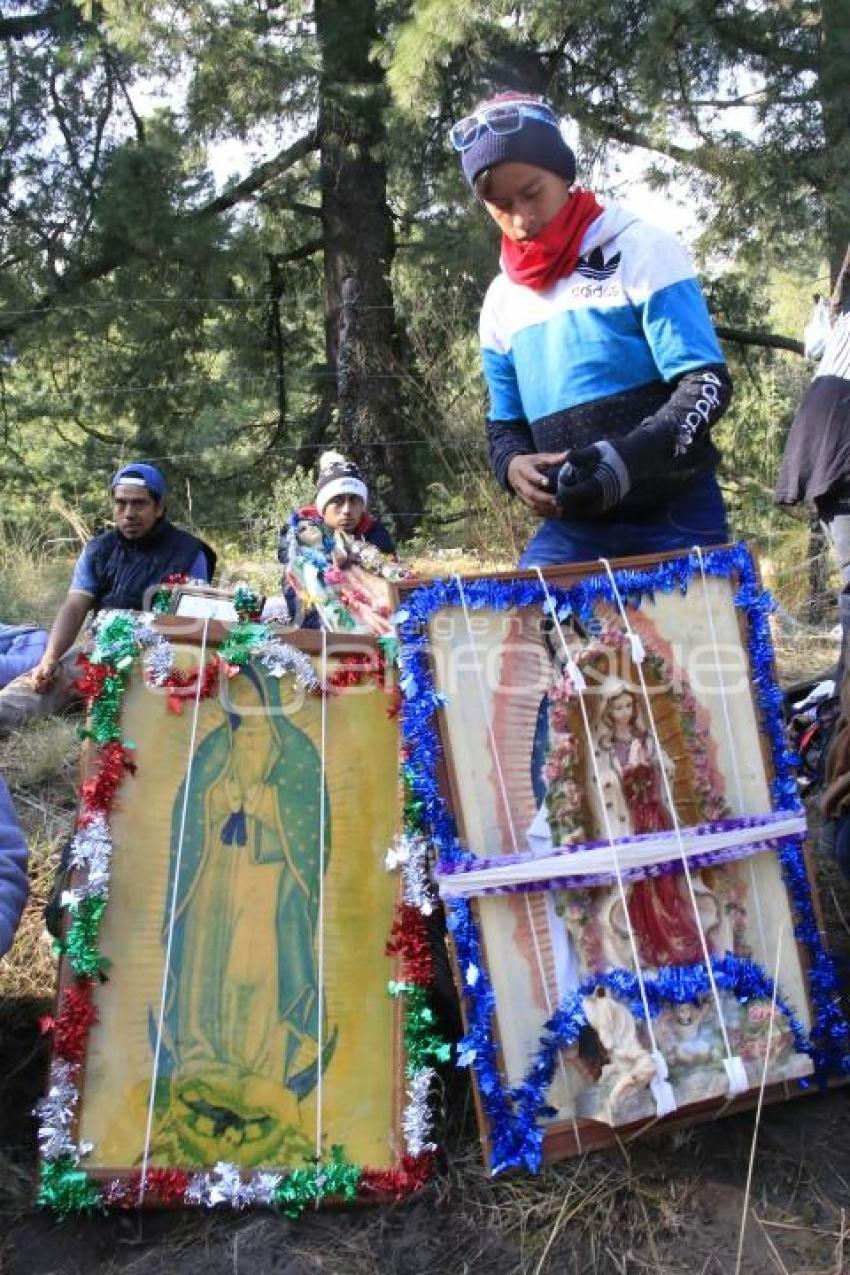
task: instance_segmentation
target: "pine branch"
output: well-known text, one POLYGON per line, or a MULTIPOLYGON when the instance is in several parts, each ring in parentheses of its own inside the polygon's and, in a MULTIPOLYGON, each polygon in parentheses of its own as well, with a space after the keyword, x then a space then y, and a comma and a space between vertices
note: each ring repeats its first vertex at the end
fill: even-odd
POLYGON ((570 115, 580 123, 590 126, 595 132, 603 134, 606 140, 612 140, 628 146, 633 146, 664 155, 686 165, 702 168, 713 171, 707 160, 701 160, 701 147, 688 148, 618 123, 603 111, 598 113, 593 110, 589 110, 577 99, 570 99, 568 103, 570 115))
POLYGON ((775 334, 741 329, 722 325, 715 324, 715 331, 719 337, 737 344, 785 350, 804 356, 804 347, 801 341, 775 334))
POLYGON ((193 219, 212 216, 228 210, 249 198, 272 180, 277 177, 318 148, 318 135, 313 131, 300 139, 271 159, 260 165, 245 178, 203 206, 193 215, 193 219))
MULTIPOLYGON (((22 329, 42 321, 59 301, 74 295, 89 284, 105 278, 120 266, 132 260, 153 256, 153 249, 143 250, 127 239, 112 250, 68 270, 58 278, 55 287, 44 293, 30 309, 0 318, 0 341, 22 329)), ((191 225, 221 214, 249 199, 260 189, 316 149, 318 142, 316 133, 310 133, 261 165, 240 182, 204 204, 176 218, 179 226, 191 225)), ((287 259, 297 260, 317 251, 322 247, 320 240, 313 240, 287 253, 287 259)))
POLYGON ((274 255, 278 265, 305 259, 324 249, 324 237, 317 237, 300 244, 284 253, 274 255))
MULTIPOLYGON (((817 72, 818 66, 813 37, 811 53, 800 48, 781 43, 765 28, 760 29, 757 23, 745 18, 719 16, 714 19, 713 26, 722 45, 738 57, 743 53, 762 60, 776 70, 784 66, 796 72, 817 72)), ((801 32, 795 27, 785 28, 785 34, 797 38, 801 32)), ((810 26, 814 38, 814 24, 810 26)))
POLYGON ((80 14, 73 3, 56 3, 37 13, 23 14, 12 17, 0 17, 0 40, 22 39, 34 34, 55 29, 58 20, 65 19, 79 20, 80 14))

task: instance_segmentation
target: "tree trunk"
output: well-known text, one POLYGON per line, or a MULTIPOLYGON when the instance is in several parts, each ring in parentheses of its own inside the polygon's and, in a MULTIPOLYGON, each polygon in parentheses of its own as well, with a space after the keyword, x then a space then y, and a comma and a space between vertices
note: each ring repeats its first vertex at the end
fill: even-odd
POLYGON ((823 192, 826 201, 827 241, 831 284, 835 283, 850 241, 850 73, 850 7, 845 0, 823 0, 822 8, 819 79, 825 143, 823 192))
POLYGON ((383 69, 369 56, 377 34, 375 0, 314 0, 322 67, 319 119, 324 257, 326 345, 329 372, 337 378, 340 444, 364 470, 371 491, 384 497, 401 536, 413 529, 421 515, 421 501, 411 449, 396 443, 405 432, 395 318, 390 273, 394 250, 393 224, 387 203, 384 116, 387 100, 383 69))
POLYGON ((287 422, 287 397, 285 351, 286 342, 281 310, 281 299, 284 293, 284 283, 283 268, 279 255, 272 253, 266 253, 269 270, 268 286, 269 294, 269 311, 267 323, 267 344, 271 358, 275 383, 277 414, 276 439, 286 438, 287 422))

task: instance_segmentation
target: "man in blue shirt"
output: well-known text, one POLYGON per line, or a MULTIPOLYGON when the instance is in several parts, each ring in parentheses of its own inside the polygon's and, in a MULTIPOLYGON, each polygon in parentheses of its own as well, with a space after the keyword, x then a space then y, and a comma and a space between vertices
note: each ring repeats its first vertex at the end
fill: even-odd
POLYGON ((74 644, 89 613, 107 609, 143 610, 146 593, 174 573, 209 583, 215 567, 216 555, 203 541, 170 523, 165 514, 165 481, 159 469, 141 461, 124 466, 113 476, 110 487, 114 527, 98 535, 85 546, 77 561, 67 595, 53 623, 43 655, 30 675, 17 678, 0 692, 0 729, 8 728, 31 716, 45 716, 68 706, 75 697, 77 651, 74 644))

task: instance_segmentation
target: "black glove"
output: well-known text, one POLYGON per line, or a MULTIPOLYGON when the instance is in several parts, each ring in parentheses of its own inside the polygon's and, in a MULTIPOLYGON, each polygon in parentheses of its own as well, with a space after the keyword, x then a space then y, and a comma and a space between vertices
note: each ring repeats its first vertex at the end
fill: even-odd
POLYGON ((586 517, 604 512, 619 504, 631 488, 630 475, 622 456, 614 445, 605 440, 590 447, 571 452, 557 473, 556 500, 561 511, 566 516, 586 517))

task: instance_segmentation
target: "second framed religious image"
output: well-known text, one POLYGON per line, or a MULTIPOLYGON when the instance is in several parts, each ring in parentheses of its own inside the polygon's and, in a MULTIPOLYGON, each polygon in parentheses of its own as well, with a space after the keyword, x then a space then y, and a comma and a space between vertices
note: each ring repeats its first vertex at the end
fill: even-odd
POLYGON ((446 905, 468 1028, 460 1053, 474 1070, 485 1154, 495 1169, 576 1153, 656 1123, 753 1102, 763 1083, 771 1097, 792 1094, 818 1070, 839 1065, 847 1031, 819 974, 829 971, 802 851, 805 828, 778 714, 768 621, 769 603, 747 548, 734 546, 677 557, 452 581, 403 592, 401 601, 406 737, 420 791, 429 798, 439 855, 439 883, 446 905), (447 760, 441 777, 432 761, 440 744, 447 760), (445 832, 453 815, 458 839, 445 832))

